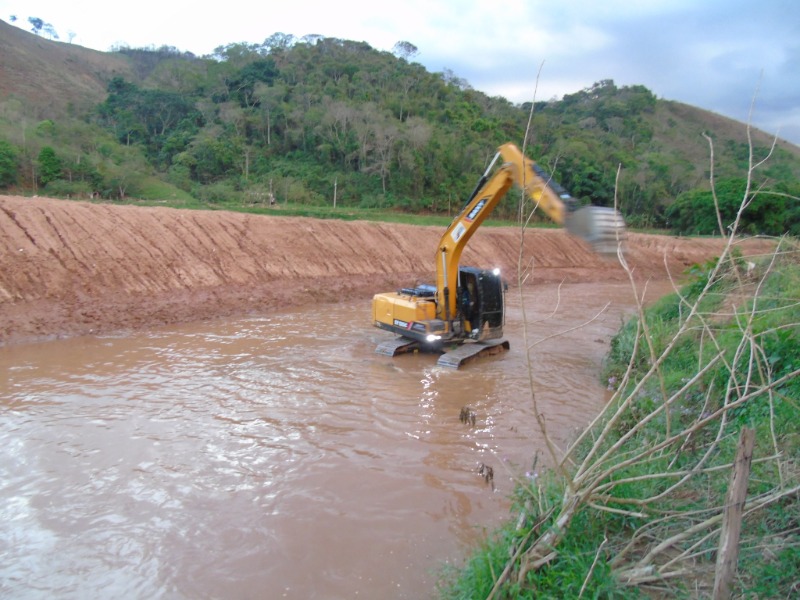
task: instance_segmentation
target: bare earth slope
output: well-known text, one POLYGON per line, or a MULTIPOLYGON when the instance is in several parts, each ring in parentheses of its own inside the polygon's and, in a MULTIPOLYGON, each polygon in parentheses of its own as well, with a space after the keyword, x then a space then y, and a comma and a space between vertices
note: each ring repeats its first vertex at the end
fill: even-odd
POLYGON ((107 83, 115 76, 123 77, 128 81, 138 81, 128 59, 121 54, 100 52, 74 44, 48 40, 0 20, 0 100, 15 97, 26 105, 31 115, 36 114, 36 119, 61 118, 88 110, 107 98, 107 83))
MULTIPOLYGON (((364 222, 350 222, 85 203, 52 199, 0 196, 0 345, 67 336, 268 311, 275 308, 359 298, 368 302, 372 294, 431 280, 440 228, 364 222)), ((534 282, 620 280, 626 279, 620 266, 597 257, 581 243, 559 230, 529 230, 525 235, 525 256, 534 257, 534 282)), ((698 240, 631 234, 628 253, 638 275, 665 278, 664 255, 673 274, 680 275, 687 266, 707 259, 719 253, 720 240, 698 240)), ((516 228, 484 228, 476 233, 463 257, 464 264, 501 268, 510 275, 516 271, 521 236, 516 228)))

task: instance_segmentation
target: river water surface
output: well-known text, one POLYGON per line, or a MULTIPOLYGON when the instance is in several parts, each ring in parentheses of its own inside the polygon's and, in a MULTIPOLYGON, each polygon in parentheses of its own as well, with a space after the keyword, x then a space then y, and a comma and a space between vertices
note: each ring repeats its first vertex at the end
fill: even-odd
MULTIPOLYGON (((511 291, 506 329, 512 351, 453 371, 436 367, 435 357, 420 355, 389 358, 374 354, 375 345, 389 335, 370 326, 369 301, 101 337, 88 337, 0 349, 0 494, 0 596, 20 598, 432 598, 443 564, 460 564, 472 544, 507 518, 514 477, 531 476, 536 453, 540 465, 548 461, 533 412, 523 339, 520 299, 511 291), (481 463, 494 468, 493 486, 478 473, 481 463), (475 413, 475 426, 458 418, 465 405, 475 413)), ((558 312, 546 319, 556 305, 557 287, 543 286, 525 295, 529 342, 533 344, 533 379, 539 405, 556 440, 563 443, 595 415, 607 397, 598 372, 610 338, 634 303, 627 285, 576 284, 563 287, 558 312), (609 301, 611 307, 585 328, 547 339, 592 318, 609 301)))

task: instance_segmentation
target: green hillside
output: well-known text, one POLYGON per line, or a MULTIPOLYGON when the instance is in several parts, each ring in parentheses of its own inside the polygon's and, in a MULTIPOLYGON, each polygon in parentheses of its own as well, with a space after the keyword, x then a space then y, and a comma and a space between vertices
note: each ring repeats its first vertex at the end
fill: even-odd
MULTIPOLYGON (((697 202, 705 202, 711 169, 709 140, 713 140, 715 178, 732 190, 744 189, 736 179, 746 176, 749 149, 746 125, 681 103, 659 100, 643 86, 618 87, 608 79, 557 101, 520 105, 482 93, 452 72, 434 73, 409 60, 415 47, 407 42, 398 43, 395 54, 374 50, 367 43, 313 36, 298 39, 277 32, 260 44, 233 44, 218 48, 212 56, 198 57, 169 47, 101 52, 45 40, 0 21, 0 48, 4 63, 0 73, 0 187, 13 192, 117 200, 135 198, 215 206, 266 204, 272 197, 280 204, 369 208, 444 214, 462 205, 499 144, 510 140, 522 145, 529 120, 528 153, 584 203, 613 204, 618 170, 617 201, 631 224, 652 227, 677 227, 686 232, 712 233, 691 218, 697 202)), ((761 213, 780 211, 782 218, 765 223, 756 210, 744 228, 755 233, 779 233, 800 226, 797 212, 786 196, 799 196, 800 148, 778 140, 766 165, 755 172, 761 213)), ((752 131, 755 160, 769 155, 773 140, 763 132, 752 131)), ((516 211, 510 202, 500 208, 499 216, 511 217, 516 211)))

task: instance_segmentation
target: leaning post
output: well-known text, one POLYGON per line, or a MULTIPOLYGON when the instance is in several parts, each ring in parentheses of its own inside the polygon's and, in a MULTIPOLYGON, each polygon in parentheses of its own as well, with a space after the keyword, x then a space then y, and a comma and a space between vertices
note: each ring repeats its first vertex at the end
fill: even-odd
POLYGON ((755 429, 744 427, 741 431, 734 465, 725 505, 718 552, 714 586, 712 598, 716 600, 729 600, 731 596, 731 587, 737 568, 742 520, 742 516, 745 503, 755 438, 755 429))

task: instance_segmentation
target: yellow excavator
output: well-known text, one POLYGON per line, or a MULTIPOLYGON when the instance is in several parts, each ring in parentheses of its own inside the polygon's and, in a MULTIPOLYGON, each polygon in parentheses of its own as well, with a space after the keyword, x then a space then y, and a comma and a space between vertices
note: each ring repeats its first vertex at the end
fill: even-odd
POLYGON ((395 292, 376 294, 373 299, 372 309, 375 326, 399 336, 378 345, 376 353, 392 356, 416 350, 441 353, 438 365, 457 368, 475 357, 509 350, 509 342, 503 338, 505 285, 498 271, 459 266, 460 257, 468 241, 512 186, 516 185, 555 222, 566 227, 570 233, 585 240, 597 253, 615 256, 625 233, 625 226, 621 215, 614 209, 595 206, 578 207, 578 202, 533 161, 525 157, 514 144, 508 143, 500 147, 464 207, 444 232, 436 253, 436 284, 405 288, 395 292), (500 158, 503 162, 495 169, 500 158))

